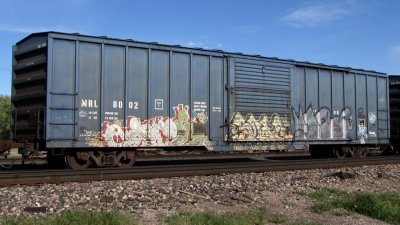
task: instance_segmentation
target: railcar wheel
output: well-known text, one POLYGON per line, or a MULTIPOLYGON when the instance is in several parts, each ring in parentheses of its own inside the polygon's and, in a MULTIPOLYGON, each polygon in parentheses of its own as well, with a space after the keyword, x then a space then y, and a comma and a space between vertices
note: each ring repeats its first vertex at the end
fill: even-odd
POLYGON ((121 168, 129 168, 133 166, 136 160, 136 156, 134 151, 123 151, 118 153, 117 152, 117 157, 120 158, 119 162, 117 164, 118 167, 121 168))
POLYGON ((3 169, 7 169, 5 170, 10 169, 13 167, 14 163, 14 161, 11 161, 13 162, 2 164, 4 163, 0 163, 0 168, 3 169))
MULTIPOLYGON (((11 160, 11 161, 3 163, 0 163, 0 168, 3 169, 10 169, 12 168, 14 163, 17 160, 11 160)), ((2 152, 2 157, 4 157, 4 161, 6 161, 11 152, 11 149, 8 149, 2 152)))
POLYGON ((333 152, 335 157, 338 158, 342 159, 347 157, 348 153, 349 153, 350 147, 334 147, 333 152))
POLYGON ((360 158, 364 158, 368 156, 369 152, 367 147, 355 147, 353 150, 354 154, 353 152, 353 157, 360 158))
POLYGON ((389 155, 396 154, 398 152, 394 147, 393 145, 389 144, 387 146, 386 144, 383 148, 383 154, 385 155, 389 155))
POLYGON ((85 152, 68 152, 65 157, 66 164, 72 169, 76 170, 80 170, 88 168, 90 164, 90 158, 89 153, 85 152))

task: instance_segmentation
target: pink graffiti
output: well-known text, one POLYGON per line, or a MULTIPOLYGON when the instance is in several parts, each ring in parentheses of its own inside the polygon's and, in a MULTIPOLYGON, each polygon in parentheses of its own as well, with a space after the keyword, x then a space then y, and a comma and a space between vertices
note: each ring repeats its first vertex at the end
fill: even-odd
MULTIPOLYGON (((128 116, 126 123, 126 127, 122 127, 120 122, 116 121, 115 123, 108 121, 103 121, 101 132, 99 133, 100 139, 104 146, 113 147, 130 147, 153 146, 167 146, 175 143, 178 137, 178 128, 177 124, 179 123, 182 133, 190 133, 190 131, 185 129, 190 121, 188 111, 188 106, 179 105, 174 108, 175 116, 170 118, 161 116, 152 118, 152 119, 142 121, 140 118, 133 116, 128 116), (179 114, 181 113, 185 114, 183 118, 188 118, 186 119, 180 119, 179 114)), ((189 140, 189 135, 185 135, 188 137, 189 140)))

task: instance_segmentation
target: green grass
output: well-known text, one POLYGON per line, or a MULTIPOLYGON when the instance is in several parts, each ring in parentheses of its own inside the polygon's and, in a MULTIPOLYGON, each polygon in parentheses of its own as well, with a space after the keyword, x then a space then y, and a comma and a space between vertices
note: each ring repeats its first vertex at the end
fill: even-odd
MULTIPOLYGON (((320 225, 319 223, 303 221, 290 221, 283 216, 270 213, 267 209, 262 208, 241 212, 220 214, 211 212, 197 213, 179 213, 168 217, 160 218, 160 224, 175 225, 255 225, 260 225, 268 223, 294 225, 320 225)), ((1 225, 140 225, 135 218, 118 212, 99 212, 77 211, 66 211, 55 217, 45 217, 27 218, 23 217, 2 219, 0 222, 1 225)))
POLYGON ((179 213, 166 218, 165 221, 167 225, 260 225, 268 223, 278 224, 297 225, 321 225, 320 223, 305 221, 289 221, 286 217, 279 215, 273 214, 264 208, 241 212, 229 213, 220 214, 212 212, 194 213, 184 212, 186 213, 179 213))
POLYGON ((244 212, 219 214, 211 212, 197 213, 191 213, 187 212, 183 213, 179 213, 172 216, 166 218, 167 225, 253 225, 264 224, 268 222, 277 224, 286 222, 286 218, 276 215, 272 214, 265 209, 257 209, 244 212))
POLYGON ((58 216, 51 218, 46 217, 40 218, 27 218, 23 217, 13 218, 6 218, 1 221, 0 224, 5 225, 136 225, 135 219, 126 215, 116 212, 95 212, 73 211, 66 211, 58 216))
POLYGON ((400 193, 387 193, 383 194, 367 193, 355 193, 349 194, 333 190, 323 189, 325 190, 320 190, 306 194, 316 201, 315 205, 313 206, 313 210, 318 213, 320 213, 331 210, 341 208, 345 209, 351 212, 355 212, 361 214, 387 222, 393 224, 400 224, 400 193))

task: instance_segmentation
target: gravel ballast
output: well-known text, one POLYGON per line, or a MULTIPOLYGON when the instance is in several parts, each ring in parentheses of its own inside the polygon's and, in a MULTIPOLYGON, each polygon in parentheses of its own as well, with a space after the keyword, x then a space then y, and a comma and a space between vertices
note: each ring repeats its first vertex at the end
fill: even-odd
POLYGON ((196 212, 207 211, 228 212, 262 207, 269 210, 273 213, 285 216, 290 220, 303 220, 317 222, 324 224, 385 224, 383 222, 353 213, 342 215, 338 215, 333 212, 326 212, 322 214, 316 214, 310 209, 314 202, 300 193, 325 188, 335 189, 347 192, 371 192, 375 193, 400 192, 400 165, 381 165, 334 169, 320 169, 242 174, 232 174, 213 176, 169 178, 162 178, 147 180, 104 181, 85 183, 45 184, 37 186, 16 186, 0 188, 0 216, 34 216, 43 215, 54 216, 65 210, 78 209, 98 211, 103 210, 114 210, 136 215, 145 224, 155 224, 160 214, 167 215, 182 211, 192 211, 196 212))

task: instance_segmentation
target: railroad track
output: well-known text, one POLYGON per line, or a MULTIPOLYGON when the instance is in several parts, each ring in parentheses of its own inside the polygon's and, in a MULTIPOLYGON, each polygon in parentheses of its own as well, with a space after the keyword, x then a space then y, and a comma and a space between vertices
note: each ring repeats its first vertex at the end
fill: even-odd
POLYGON ((369 165, 396 164, 400 163, 400 156, 382 156, 357 159, 328 159, 284 160, 271 160, 243 162, 219 163, 172 164, 168 165, 144 166, 138 166, 128 169, 113 168, 77 170, 44 170, 28 171, 24 170, 12 171, 4 171, 0 172, 0 186, 21 185, 31 185, 47 183, 82 182, 109 180, 143 179, 167 177, 198 176, 223 174, 226 173, 240 173, 259 172, 308 169, 323 168, 354 167, 355 166, 369 165))

